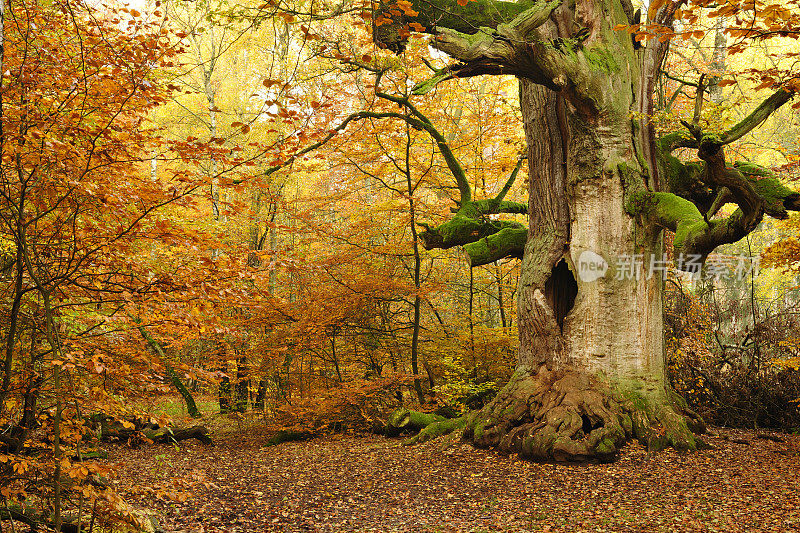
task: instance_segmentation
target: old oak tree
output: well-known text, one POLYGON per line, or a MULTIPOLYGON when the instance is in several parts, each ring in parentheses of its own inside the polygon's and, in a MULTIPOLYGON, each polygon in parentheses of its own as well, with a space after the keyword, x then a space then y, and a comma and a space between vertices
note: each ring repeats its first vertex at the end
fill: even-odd
MULTIPOLYGON (((437 227, 426 226, 420 237, 427 248, 463 246, 473 267, 507 257, 522 257, 518 304, 520 346, 516 371, 508 384, 490 404, 460 420, 427 427, 421 439, 457 428, 475 444, 538 459, 610 461, 627 439, 637 438, 651 449, 695 450, 705 425, 668 386, 665 374, 662 314, 662 276, 619 275, 615 257, 662 257, 664 228, 674 232, 674 255, 678 268, 689 266, 688 257, 704 258, 718 246, 740 240, 755 228, 765 214, 781 219, 800 207, 800 197, 760 167, 725 162, 725 146, 747 134, 793 97, 796 85, 783 85, 739 123, 723 133, 707 134, 698 125, 704 90, 701 78, 693 122, 683 122, 684 130, 658 136, 649 118, 654 113, 653 92, 669 46, 669 38, 638 41, 619 28, 639 22, 630 0, 519 1, 403 0, 381 3, 372 23, 375 42, 399 53, 411 31, 433 34, 432 45, 457 61, 415 89, 421 95, 449 78, 509 74, 520 79, 520 101, 528 149, 529 178, 528 228, 489 215, 520 210, 500 197, 476 202, 461 168, 443 151, 461 193, 453 218, 437 227), (578 276, 582 257, 602 258, 610 265, 604 276, 578 276), (679 148, 696 150, 698 160, 684 163, 672 154, 679 148), (718 213, 726 202, 739 206, 727 217, 718 213)), ((683 2, 652 3, 646 23, 668 33, 683 2)))

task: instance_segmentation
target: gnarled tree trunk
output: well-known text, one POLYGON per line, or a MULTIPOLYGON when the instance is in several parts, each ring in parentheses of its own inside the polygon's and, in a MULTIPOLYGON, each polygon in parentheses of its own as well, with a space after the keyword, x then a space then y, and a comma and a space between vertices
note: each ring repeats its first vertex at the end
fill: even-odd
MULTIPOLYGON (((631 121, 619 120, 616 124, 589 123, 555 93, 525 80, 521 82, 521 101, 529 149, 530 181, 529 214, 531 223, 523 261, 518 300, 520 347, 517 370, 512 380, 493 402, 477 413, 464 434, 480 447, 494 446, 532 458, 551 458, 562 460, 611 459, 627 438, 637 436, 654 448, 669 444, 681 449, 695 449, 696 443, 681 414, 688 414, 667 390, 665 375, 660 273, 619 268, 637 266, 640 258, 661 257, 660 229, 644 226, 628 213, 629 192, 646 187, 647 174, 637 160, 631 121)), ((633 86, 619 103, 618 118, 622 118, 632 106, 633 86)), ((693 428, 700 430, 702 422, 692 415, 693 428)))

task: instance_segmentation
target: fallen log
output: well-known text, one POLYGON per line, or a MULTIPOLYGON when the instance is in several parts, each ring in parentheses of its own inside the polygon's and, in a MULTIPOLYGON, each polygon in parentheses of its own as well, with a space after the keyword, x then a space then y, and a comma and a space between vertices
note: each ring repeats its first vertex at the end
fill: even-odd
MULTIPOLYGON (((38 531, 40 527, 54 528, 56 524, 52 521, 51 517, 32 507, 24 508, 19 505, 6 503, 5 507, 0 507, 0 520, 9 520, 12 524, 12 531, 16 531, 13 524, 15 521, 23 523, 29 527, 28 531, 38 531)), ((77 520, 70 517, 63 516, 60 528, 62 533, 77 533, 79 530, 77 520)), ((81 530, 86 531, 85 527, 81 530)))
POLYGON ((134 442, 147 439, 153 442, 177 442, 189 439, 196 439, 206 445, 214 445, 206 426, 197 425, 184 428, 172 427, 162 427, 150 421, 139 418, 120 420, 110 417, 102 413, 97 413, 90 418, 97 438, 102 441, 123 441, 134 442))
POLYGON ((198 425, 185 428, 162 428, 147 430, 142 432, 146 438, 154 442, 164 442, 166 443, 177 442, 190 439, 196 439, 206 445, 213 445, 213 442, 209 434, 208 429, 204 426, 198 425))

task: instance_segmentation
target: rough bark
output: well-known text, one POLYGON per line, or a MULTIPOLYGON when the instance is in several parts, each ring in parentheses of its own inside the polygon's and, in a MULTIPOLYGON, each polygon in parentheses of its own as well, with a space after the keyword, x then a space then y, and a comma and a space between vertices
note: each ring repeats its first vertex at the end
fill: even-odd
POLYGON ((237 357, 236 379, 234 407, 237 412, 246 412, 248 405, 249 392, 250 384, 250 371, 246 356, 242 355, 242 356, 237 357))

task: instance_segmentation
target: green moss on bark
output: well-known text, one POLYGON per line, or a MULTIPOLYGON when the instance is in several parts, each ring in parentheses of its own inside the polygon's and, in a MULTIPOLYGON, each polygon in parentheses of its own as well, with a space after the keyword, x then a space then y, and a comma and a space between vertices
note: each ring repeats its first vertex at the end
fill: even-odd
POLYGON ((405 445, 410 445, 425 442, 451 433, 458 430, 463 430, 467 423, 470 417, 465 416, 457 418, 441 420, 427 426, 423 429, 415 436, 402 442, 405 445))
POLYGON ((386 426, 387 434, 392 435, 396 435, 402 432, 417 432, 427 427, 432 424, 446 420, 444 417, 431 413, 410 410, 406 408, 399 408, 388 417, 386 426))
POLYGON ((523 253, 528 234, 528 229, 524 227, 508 227, 497 232, 487 236, 475 242, 464 246, 464 248, 468 255, 470 263, 472 267, 488 264, 494 261, 507 257, 511 257, 522 258, 523 253))
POLYGON ((600 72, 608 74, 614 73, 618 71, 620 67, 613 54, 609 51, 607 47, 600 45, 593 45, 584 48, 584 53, 587 60, 592 68, 600 72))

